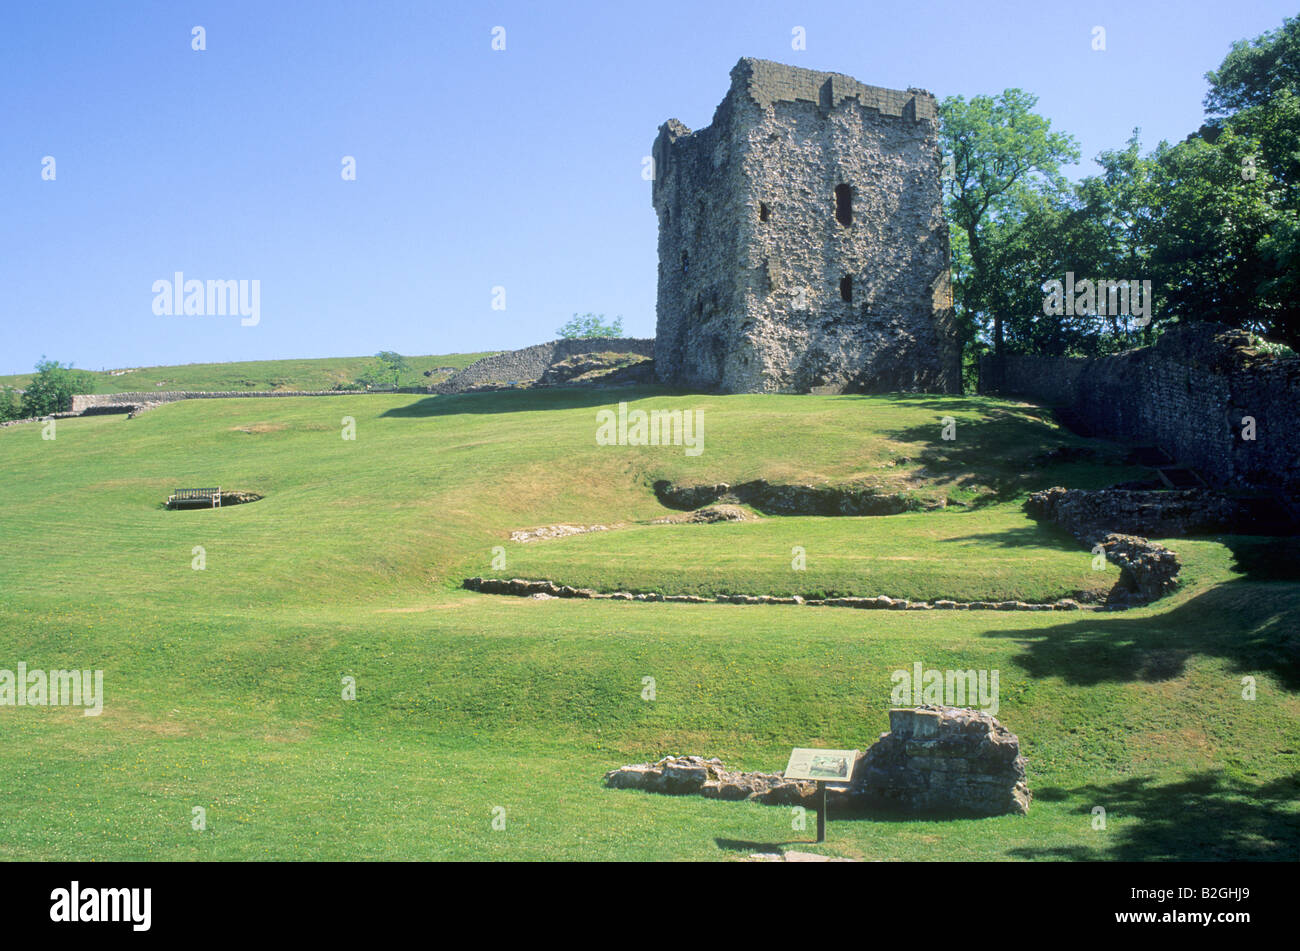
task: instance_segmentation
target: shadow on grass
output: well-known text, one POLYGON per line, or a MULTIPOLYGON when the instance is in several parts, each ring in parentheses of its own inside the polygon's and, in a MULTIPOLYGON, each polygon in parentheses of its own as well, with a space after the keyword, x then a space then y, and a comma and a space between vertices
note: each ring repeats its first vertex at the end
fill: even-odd
POLYGON ((1050 523, 1034 522, 1027 525, 1002 531, 955 536, 939 539, 941 543, 972 541, 991 547, 1010 548, 1034 548, 1057 549, 1080 553, 1081 559, 1092 557, 1077 539, 1064 529, 1050 523))
MULTIPOLYGON (((1121 464, 1121 451, 1113 444, 1074 436, 1050 425, 1050 411, 1034 407, 1012 411, 973 404, 968 408, 985 413, 984 418, 958 420, 951 440, 943 440, 940 415, 933 422, 889 431, 884 434, 897 441, 925 446, 916 457, 929 476, 981 494, 970 504, 975 507, 1004 502, 1053 485, 1092 489, 1132 478, 1143 470, 1121 464), (1098 461, 1058 461, 1044 464, 1041 457, 1046 451, 1064 447, 1095 447, 1098 461)), ((961 405, 934 404, 935 413, 960 409, 961 405)))
MULTIPOLYGON (((405 418, 466 414, 489 414, 592 407, 652 397, 713 396, 726 395, 716 392, 649 384, 623 386, 593 387, 576 385, 536 388, 522 388, 424 397, 409 405, 388 410, 382 415, 386 417, 405 418)), ((994 413, 1030 426, 1022 417, 1029 417, 1047 425, 1051 418, 1051 411, 1032 406, 1017 408, 1014 414, 1008 412, 998 399, 975 397, 964 398, 907 394, 846 394, 831 398, 849 401, 885 401, 911 408, 933 409, 937 411, 994 413)), ((936 426, 922 428, 925 434, 917 441, 929 441, 939 431, 936 426)))
POLYGON ((811 838, 776 842, 758 842, 714 837, 714 841, 718 848, 728 851, 769 853, 778 850, 784 846, 807 845, 816 845, 815 839, 811 838))
POLYGON ((621 401, 631 401, 657 396, 664 397, 690 395, 687 391, 651 385, 595 388, 577 386, 533 389, 522 389, 430 396, 405 406, 393 408, 380 415, 386 418, 416 418, 476 414, 496 414, 574 409, 614 405, 621 401))
POLYGON ((1233 568, 1247 576, 1250 580, 1265 581, 1300 581, 1300 537, 1284 537, 1220 536, 1217 540, 1221 541, 1232 553, 1235 559, 1233 568))
POLYGON ((1027 847, 1010 850, 1009 855, 1030 859, 1061 858, 1081 860, 1098 859, 1145 862, 1163 860, 1194 861, 1293 861, 1300 852, 1300 816, 1293 806, 1300 793, 1300 772, 1260 785, 1205 772, 1161 784, 1151 777, 1132 777, 1109 784, 1087 785, 1071 790, 1050 789, 1035 793, 1036 798, 1071 803, 1083 822, 1091 822, 1093 807, 1104 807, 1107 820, 1131 818, 1137 822, 1095 833, 1099 843, 1096 849, 1085 847, 1027 847))
MULTIPOLYGON (((948 396, 937 394, 917 394, 895 393, 870 396, 847 395, 842 398, 867 398, 878 401, 882 400, 912 409, 928 409, 945 412, 959 411, 987 413, 992 412, 1007 413, 1007 399, 1000 397, 960 396, 948 396)), ((1046 425, 1055 425, 1055 416, 1051 409, 1035 405, 1016 405, 1015 414, 1037 420, 1046 425)))
POLYGON ((984 636, 1018 639, 1025 649, 1015 660, 1034 677, 1059 677, 1069 684, 1087 686, 1108 682, 1157 681, 1180 677, 1190 656, 1198 654, 1223 658, 1240 674, 1273 673, 1289 691, 1300 690, 1300 587, 1287 583, 1238 580, 1220 584, 1163 613, 1089 613, 1045 628, 989 631, 984 636))

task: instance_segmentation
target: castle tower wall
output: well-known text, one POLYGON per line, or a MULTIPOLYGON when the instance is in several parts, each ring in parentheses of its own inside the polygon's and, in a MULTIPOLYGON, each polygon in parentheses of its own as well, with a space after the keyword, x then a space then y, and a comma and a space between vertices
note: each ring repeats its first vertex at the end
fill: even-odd
POLYGON ((935 101, 927 92, 869 87, 847 77, 743 58, 732 71, 732 85, 708 128, 692 132, 674 119, 662 126, 655 144, 654 204, 660 221, 656 368, 666 383, 731 392, 800 392, 825 385, 843 391, 922 390, 948 393, 960 389, 959 352, 952 324, 946 225, 943 218, 935 101))

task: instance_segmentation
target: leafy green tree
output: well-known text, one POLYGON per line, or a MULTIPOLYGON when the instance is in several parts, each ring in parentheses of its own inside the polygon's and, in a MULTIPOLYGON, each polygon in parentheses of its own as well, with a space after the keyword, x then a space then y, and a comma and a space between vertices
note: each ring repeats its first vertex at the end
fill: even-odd
MULTIPOLYGON (((1295 349, 1300 348, 1300 146, 1300 17, 1285 18, 1281 27, 1250 40, 1236 42, 1218 69, 1205 74, 1211 86, 1204 103, 1210 120, 1199 136, 1215 146, 1222 146, 1239 165, 1240 184, 1233 182, 1234 188, 1245 193, 1236 200, 1251 204, 1249 222, 1254 224, 1251 267, 1237 269, 1239 279, 1232 291, 1239 306, 1232 315, 1240 326, 1257 327, 1295 349)), ((1239 238, 1224 249, 1224 254, 1239 249, 1243 239, 1239 238)))
POLYGON ((50 361, 43 357, 35 366, 37 373, 22 395, 20 412, 23 417, 48 415, 69 410, 73 394, 92 392, 94 383, 93 376, 86 371, 73 369, 72 364, 62 365, 57 361, 50 361))
POLYGON ((604 314, 598 315, 590 313, 581 316, 574 314, 572 319, 556 330, 557 337, 566 339, 581 338, 622 337, 623 329, 621 317, 617 317, 610 323, 604 323, 604 314))
POLYGON ((1300 88, 1300 17, 1284 19, 1282 28, 1263 34, 1251 41, 1240 40, 1235 43, 1219 68, 1205 74, 1211 86, 1204 103, 1207 112, 1222 117, 1268 103, 1279 90, 1300 88))
POLYGON ((19 394, 12 386, 6 385, 0 391, 0 422, 8 421, 21 418, 21 403, 19 394))
POLYGON ((410 368, 408 363, 402 355, 393 351, 381 351, 375 355, 377 360, 391 367, 399 373, 407 372, 410 368))
POLYGON ((998 96, 948 97, 940 106, 941 140, 949 159, 949 174, 945 174, 945 205, 949 223, 961 234, 955 244, 954 296, 963 344, 969 346, 980 331, 990 326, 995 353, 1004 353, 1005 324, 1009 314, 1007 296, 997 288, 998 240, 1007 240, 1016 231, 998 227, 1002 219, 1017 219, 1020 205, 1037 200, 1034 195, 1062 196, 1067 190, 1060 166, 1078 160, 1079 152, 1071 136, 1052 131, 1050 121, 1032 111, 1038 99, 1020 89, 1007 89, 998 96))
POLYGON ((393 351, 380 351, 358 376, 356 383, 363 387, 370 388, 396 386, 402 373, 409 369, 409 365, 403 356, 393 351))

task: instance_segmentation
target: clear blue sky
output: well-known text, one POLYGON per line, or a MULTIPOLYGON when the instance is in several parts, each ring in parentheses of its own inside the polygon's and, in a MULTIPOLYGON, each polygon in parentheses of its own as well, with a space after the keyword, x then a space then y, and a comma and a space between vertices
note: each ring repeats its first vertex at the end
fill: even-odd
POLYGON ((631 335, 654 335, 656 221, 640 166, 660 123, 673 116, 695 129, 708 124, 736 59, 747 54, 850 75, 870 84, 969 96, 1019 86, 1039 96, 1039 111, 1080 140, 1085 157, 1120 145, 1140 126, 1145 146, 1182 137, 1201 124, 1205 71, 1218 65, 1234 39, 1257 36, 1296 12, 1293 3, 1272 0, 1167 2, 800 2, 503 3, 379 2, 60 2, 6 3, 0 17, 0 274, 3 279, 1 373, 27 372, 41 354, 92 369, 174 363, 364 354, 387 348, 413 354, 507 348, 545 341, 574 311, 621 315, 631 335), (237 318, 155 316, 152 285, 178 271, 190 278, 260 280, 260 324, 244 328, 237 318), (356 156, 357 181, 340 178, 344 155, 356 156), (492 27, 506 27, 506 51, 491 50, 492 27), (506 311, 490 308, 494 285, 506 287, 506 311), (206 28, 206 51, 190 49, 195 24, 206 28), (790 48, 795 25, 806 28, 807 51, 790 48), (1106 28, 1106 51, 1091 50, 1092 28, 1106 28), (42 158, 55 157, 56 180, 41 180, 42 158))

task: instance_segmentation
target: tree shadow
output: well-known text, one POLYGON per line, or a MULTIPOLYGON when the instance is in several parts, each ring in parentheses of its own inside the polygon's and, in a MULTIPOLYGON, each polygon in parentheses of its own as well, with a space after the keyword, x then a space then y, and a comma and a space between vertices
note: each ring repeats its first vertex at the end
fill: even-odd
POLYGON ((1261 784, 1254 784, 1207 771, 1180 779, 1159 784, 1154 777, 1130 777, 1108 784, 1089 784, 1067 791, 1053 790, 1056 799, 1073 803, 1082 821, 1091 822, 1095 806, 1104 808, 1107 821, 1125 817, 1138 820, 1108 831, 1096 830, 1099 847, 1026 847, 1010 850, 1009 855, 1030 859, 1059 858, 1134 861, 1294 861, 1300 853, 1300 816, 1294 805, 1300 794, 1300 772, 1261 784))
POLYGON ((1265 671, 1277 677, 1288 690, 1300 690, 1300 588, 1284 583, 1239 580, 1220 584, 1160 613, 1088 613, 1046 628, 990 630, 984 636, 1018 639, 1025 650, 1014 659, 1034 677, 1059 677, 1071 685, 1089 686, 1107 682, 1156 682, 1182 676, 1188 658, 1197 654, 1224 658, 1236 672, 1255 675, 1265 671))
POLYGON ((622 401, 631 401, 656 396, 673 396, 688 395, 689 391, 654 385, 597 388, 577 386, 565 387, 525 388, 430 396, 405 406, 392 408, 380 415, 385 418, 417 418, 477 414, 498 414, 576 409, 612 405, 622 401))
POLYGON ((997 532, 978 533, 939 539, 940 543, 949 543, 973 541, 985 546, 1005 548, 1035 548, 1060 549, 1079 553, 1081 557, 1088 557, 1087 552, 1076 538, 1063 528, 1051 523, 1035 522, 1024 526, 997 532))
MULTIPOLYGON (((940 416, 934 422, 887 431, 885 435, 897 441, 923 445, 916 457, 930 477, 981 492, 971 504, 971 508, 1008 501, 1056 484, 1080 488, 1098 488, 1143 474, 1147 470, 1124 464, 1123 448, 1103 440, 1089 440, 1067 434, 1048 425, 1049 411, 1009 411, 977 405, 970 406, 985 413, 985 418, 958 420, 953 439, 943 440, 940 416), (1045 458, 1051 449, 1094 449, 1092 457, 1052 459, 1045 458)), ((950 410, 954 407, 937 402, 935 410, 950 410)))
POLYGON ((728 851, 751 852, 771 852, 780 850, 783 846, 806 845, 812 845, 816 843, 814 838, 776 842, 759 842, 715 837, 714 841, 718 848, 728 851))
POLYGON ((1006 398, 969 395, 960 397, 937 394, 922 394, 892 393, 869 396, 864 394, 858 397, 885 401, 909 408, 950 412, 954 411, 977 412, 985 414, 1007 415, 1013 418, 1027 417, 1047 425, 1056 423, 1052 409, 1032 404, 1017 405, 1013 412, 1008 410, 1006 398))
POLYGON ((1233 569, 1256 581, 1300 581, 1300 537, 1268 537, 1225 535, 1216 539, 1231 551, 1234 557, 1233 569))

